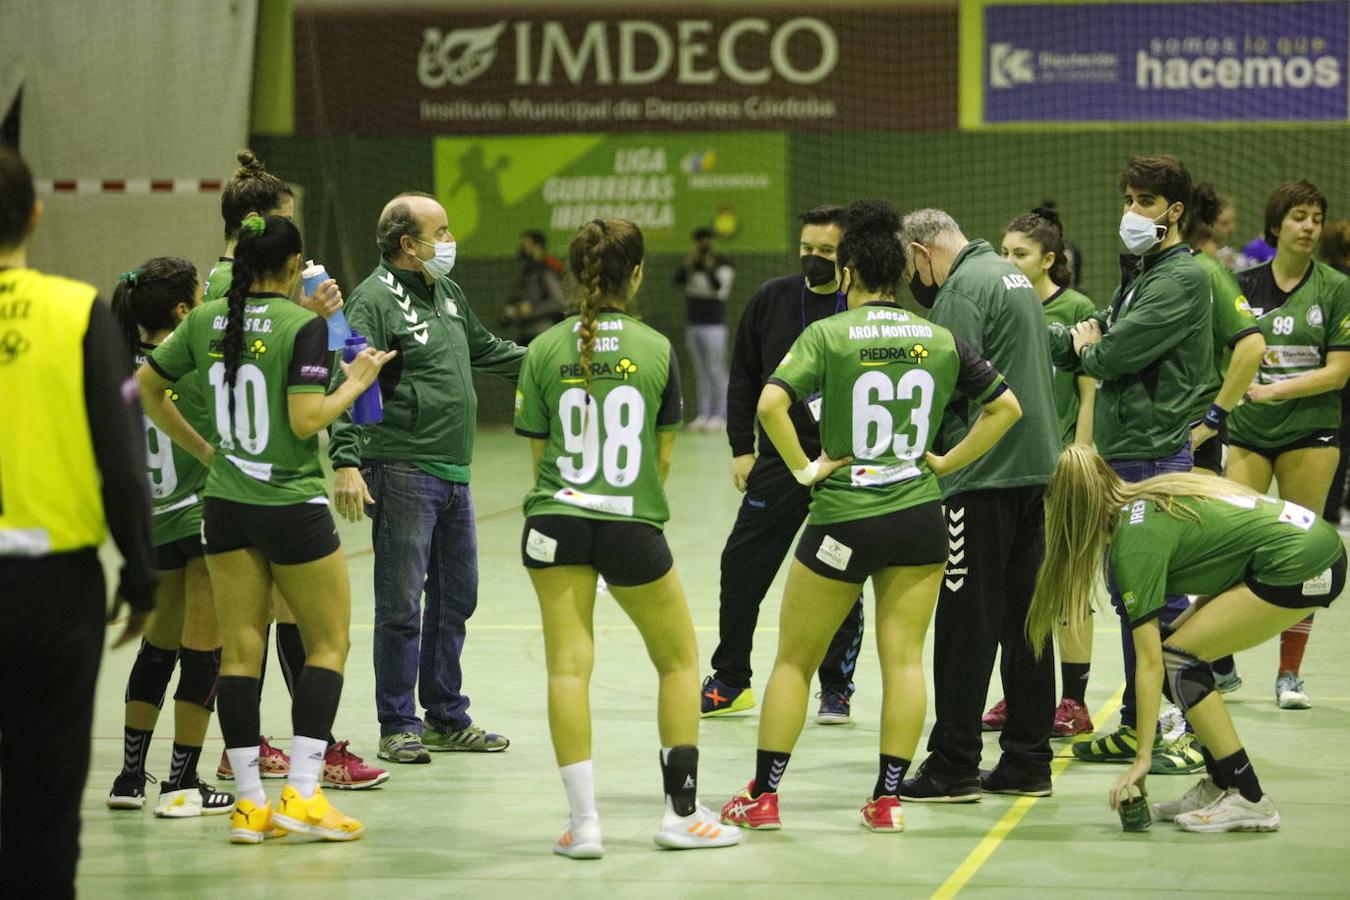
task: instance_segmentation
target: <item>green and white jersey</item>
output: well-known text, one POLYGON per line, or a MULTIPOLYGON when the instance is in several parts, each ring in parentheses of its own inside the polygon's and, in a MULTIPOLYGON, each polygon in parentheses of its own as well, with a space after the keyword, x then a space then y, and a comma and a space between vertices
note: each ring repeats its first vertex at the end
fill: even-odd
MULTIPOLYGON (((200 533, 202 492, 207 478, 207 469, 192 455, 172 442, 148 417, 143 417, 146 433, 147 473, 152 505, 153 543, 158 546, 200 533)), ((167 388, 165 392, 189 424, 201 433, 211 425, 197 372, 188 373, 167 388)), ((138 368, 156 350, 154 345, 143 342, 134 360, 138 368)))
MULTIPOLYGON (((1076 382, 1077 376, 1074 372, 1055 368, 1052 382, 1052 386, 1061 439, 1066 444, 1072 443, 1075 435, 1080 401, 1076 382)), ((1066 327, 1071 327, 1096 312, 1096 308, 1088 297, 1070 288, 1061 288, 1041 304, 1047 323, 1058 323, 1066 327)))
POLYGON ((1283 500, 1236 495, 1215 499, 1179 497, 1172 502, 1199 518, 1177 518, 1152 501, 1138 501, 1121 507, 1109 553, 1111 572, 1133 627, 1148 621, 1162 611, 1167 594, 1216 595, 1250 578, 1272 586, 1305 585, 1305 594, 1325 593, 1330 587, 1330 568, 1344 549, 1338 532, 1313 512, 1283 500))
POLYGON ((226 384, 222 348, 227 316, 227 300, 217 300, 199 305, 155 352, 148 362, 166 379, 176 381, 193 372, 202 380, 213 423, 202 435, 216 447, 203 495, 247 504, 273 506, 326 501, 317 434, 301 440, 290 426, 288 400, 291 393, 326 393, 333 355, 327 350, 327 327, 321 318, 279 294, 250 294, 245 304, 244 347, 232 392, 226 384), (234 417, 230 422, 229 394, 234 396, 234 417))
POLYGON ((221 299, 225 299, 232 281, 232 258, 220 257, 210 270, 203 284, 204 295, 203 302, 221 299))
POLYGON ((1234 345, 1247 335, 1260 332, 1260 326, 1239 284, 1227 267, 1215 259, 1196 250, 1192 255, 1208 278, 1212 296, 1212 325, 1215 369, 1206 393, 1211 402, 1221 387, 1230 362, 1234 345))
POLYGON ((524 515, 566 515, 615 521, 634 520, 661 527, 670 516, 658 466, 658 432, 680 429, 684 417, 676 357, 667 338, 630 315, 607 309, 599 313, 588 396, 580 362, 579 317, 571 316, 531 341, 521 367, 515 400, 515 430, 519 435, 547 441, 535 484, 524 498, 524 515))
MULTIPOLYGON (((1259 383, 1269 384, 1295 377, 1326 366, 1328 352, 1350 350, 1350 279, 1325 263, 1313 262, 1301 283, 1287 294, 1278 288, 1269 263, 1239 273, 1237 277, 1268 345, 1258 376, 1259 383)), ((1227 422, 1231 441, 1261 448, 1277 448, 1322 430, 1337 430, 1341 420, 1340 392, 1335 389, 1310 397, 1259 403, 1244 402, 1235 409, 1227 422)))
POLYGON ((945 328, 915 316, 892 303, 868 303, 809 325, 768 380, 788 391, 794 401, 820 399, 820 432, 823 451, 834 460, 852 455, 853 461, 814 486, 809 515, 811 524, 826 524, 879 516, 942 498, 938 483, 923 455, 932 447, 950 399, 955 391, 979 403, 987 403, 1003 391, 1003 377, 993 366, 945 328))

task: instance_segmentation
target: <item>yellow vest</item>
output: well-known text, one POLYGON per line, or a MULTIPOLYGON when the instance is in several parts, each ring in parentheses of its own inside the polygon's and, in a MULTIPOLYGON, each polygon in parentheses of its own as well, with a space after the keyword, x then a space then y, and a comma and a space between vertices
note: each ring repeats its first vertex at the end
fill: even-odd
POLYGON ((92 286, 28 269, 0 270, 0 557, 34 556, 100 546, 105 536, 104 513, 85 400, 83 343, 96 293, 92 286))

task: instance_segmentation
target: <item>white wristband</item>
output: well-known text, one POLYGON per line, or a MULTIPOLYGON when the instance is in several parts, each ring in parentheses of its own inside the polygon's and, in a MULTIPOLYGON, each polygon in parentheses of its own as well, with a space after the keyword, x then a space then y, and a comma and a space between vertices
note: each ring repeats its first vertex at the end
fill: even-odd
POLYGON ((810 485, 815 481, 819 471, 819 464, 818 460, 811 460, 807 465, 800 469, 791 471, 794 477, 801 485, 810 485))

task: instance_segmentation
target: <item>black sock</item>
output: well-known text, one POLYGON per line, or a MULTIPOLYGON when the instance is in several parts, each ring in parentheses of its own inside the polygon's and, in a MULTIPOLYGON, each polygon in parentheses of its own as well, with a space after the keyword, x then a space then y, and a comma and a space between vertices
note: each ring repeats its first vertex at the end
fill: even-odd
POLYGON ((1238 790, 1244 798, 1253 803, 1260 800, 1263 793, 1253 767, 1245 751, 1241 750, 1225 758, 1216 760, 1216 765, 1222 774, 1227 785, 1238 790))
POLYGON ((784 753, 757 749, 755 785, 756 796, 765 792, 776 792, 790 758, 790 753, 784 753))
POLYGON ((343 684, 343 675, 330 669, 306 665, 298 675, 292 705, 292 721, 294 734, 323 740, 330 733, 340 698, 343 684))
POLYGON ((698 754, 697 746, 683 745, 661 750, 660 757, 665 792, 675 813, 680 816, 689 816, 695 811, 696 805, 698 754))
POLYGON ((1085 694, 1089 678, 1090 663, 1075 663, 1061 662, 1061 670, 1062 698, 1073 700, 1081 704, 1085 702, 1085 694))
POLYGON ((1230 655, 1221 658, 1211 663, 1211 667, 1215 675, 1223 677, 1231 676, 1235 670, 1235 661, 1234 656, 1230 655))
POLYGON ((879 772, 877 781, 873 792, 872 799, 879 799, 883 796, 898 796, 899 788, 911 763, 908 759, 880 754, 879 759, 879 772))
POLYGON ((1205 762, 1205 766, 1207 773, 1216 786, 1222 789, 1226 789, 1228 785, 1213 756, 1208 749, 1202 746, 1200 749, 1205 762))
POLYGON ((257 698, 260 703, 268 665, 269 649, 271 631, 271 623, 267 624, 265 631, 262 646, 262 659, 257 680, 257 698))
POLYGON ((276 627, 275 641, 278 659, 288 692, 294 697, 295 681, 304 667, 306 656, 298 625, 291 623, 277 622, 276 627))
POLYGON ((145 763, 152 734, 151 731, 142 730, 124 727, 124 759, 123 772, 143 775, 145 770, 145 763))
POLYGON ((255 746, 259 740, 260 726, 258 679, 245 676, 229 676, 221 675, 218 680, 217 697, 217 712, 222 735, 227 749, 255 746))
POLYGON ((166 785, 166 789, 179 789, 194 785, 198 782, 197 769, 202 747, 185 745, 174 742, 169 778, 166 785))

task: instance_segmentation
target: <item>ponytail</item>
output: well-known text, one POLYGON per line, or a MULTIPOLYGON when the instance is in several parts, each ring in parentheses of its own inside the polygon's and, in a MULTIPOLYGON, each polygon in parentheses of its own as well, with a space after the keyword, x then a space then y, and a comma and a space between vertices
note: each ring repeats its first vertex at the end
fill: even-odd
POLYGON ((589 398, 591 385, 591 368, 597 334, 597 318, 603 305, 626 306, 627 292, 634 270, 644 261, 645 245, 641 230, 628 220, 597 218, 582 226, 572 239, 569 249, 570 268, 580 290, 578 334, 580 342, 580 361, 585 389, 589 398))
POLYGON ((252 269, 246 262, 236 257, 233 263, 231 283, 226 295, 227 307, 226 326, 221 346, 229 412, 229 433, 222 436, 226 444, 232 444, 236 406, 234 389, 243 349, 244 337, 244 312, 248 291, 254 280, 252 269))
POLYGON ((136 289, 136 279, 139 273, 134 270, 120 274, 110 302, 111 310, 124 339, 129 352, 134 355, 139 349, 141 334, 134 307, 133 295, 136 289))
POLYGON ((198 282, 196 269, 188 260, 175 257, 159 257, 148 260, 135 269, 120 274, 111 301, 111 310, 132 355, 139 351, 142 335, 173 330, 177 324, 174 311, 180 303, 193 307, 197 301, 198 282))

